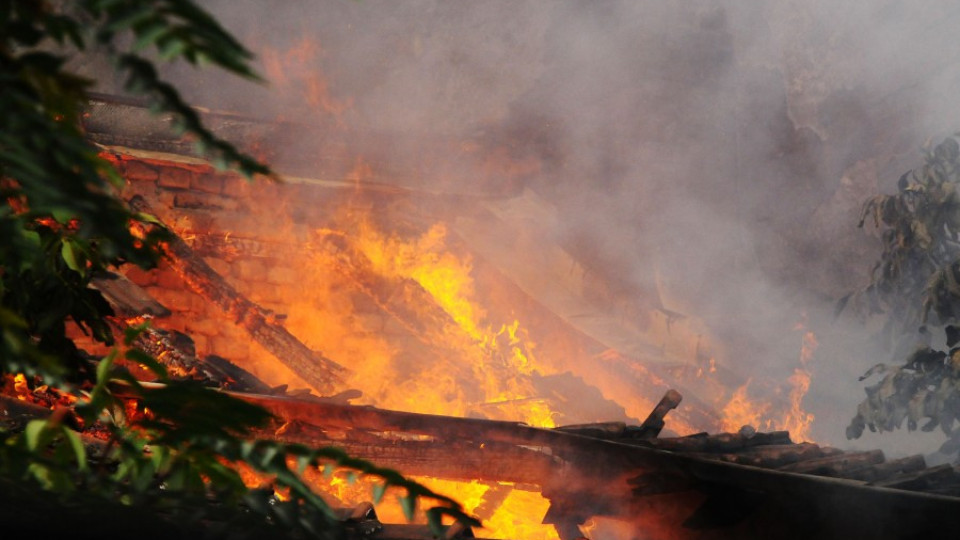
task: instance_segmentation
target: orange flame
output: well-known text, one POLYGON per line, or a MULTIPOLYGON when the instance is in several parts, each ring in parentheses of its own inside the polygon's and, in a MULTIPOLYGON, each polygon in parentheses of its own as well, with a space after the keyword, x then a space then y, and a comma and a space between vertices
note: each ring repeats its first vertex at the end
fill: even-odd
MULTIPOLYGON (((786 382, 789 389, 787 395, 788 409, 774 407, 774 400, 752 399, 747 394, 752 378, 735 390, 727 404, 722 411, 721 430, 729 432, 736 431, 746 425, 762 431, 779 430, 788 430, 794 442, 805 442, 812 441, 810 430, 815 415, 804 410, 802 402, 810 387, 811 375, 809 364, 818 346, 815 334, 806 330, 801 340, 800 364, 786 382)), ((805 329, 801 324, 798 329, 805 329)))
POLYGON ((537 364, 533 354, 534 345, 527 339, 519 321, 501 324, 497 331, 485 323, 486 313, 474 299, 471 259, 458 257, 446 247, 446 226, 437 223, 414 241, 406 241, 396 236, 386 237, 365 220, 360 225, 356 243, 358 249, 367 257, 378 274, 395 279, 410 279, 418 283, 453 320, 457 327, 445 329, 441 338, 447 346, 460 352, 464 361, 468 362, 484 393, 484 411, 494 406, 505 419, 519 419, 537 427, 554 427, 553 412, 543 400, 530 399, 535 393, 525 376, 534 373, 537 364))

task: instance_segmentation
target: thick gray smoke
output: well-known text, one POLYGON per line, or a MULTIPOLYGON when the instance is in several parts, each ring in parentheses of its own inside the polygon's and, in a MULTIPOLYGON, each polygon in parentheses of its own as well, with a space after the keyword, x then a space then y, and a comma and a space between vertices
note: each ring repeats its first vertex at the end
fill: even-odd
MULTIPOLYGON (((424 169, 422 182, 438 181, 444 190, 504 197, 528 190, 556 205, 561 224, 543 232, 601 277, 616 294, 700 318, 727 348, 728 367, 744 376, 784 380, 796 366, 800 339, 793 326, 803 318, 820 339, 807 406, 817 417, 815 439, 844 446, 843 428, 863 395, 856 376, 884 357, 861 325, 832 319, 832 305, 839 296, 864 283, 877 248, 871 235, 854 227, 861 200, 878 190, 889 190, 900 173, 918 163, 921 142, 960 127, 953 101, 960 77, 954 31, 960 10, 954 2, 802 0, 777 2, 543 1, 308 1, 270 2, 229 0, 208 3, 212 10, 256 52, 268 77, 283 63, 283 77, 264 89, 176 70, 198 103, 255 116, 330 126, 330 134, 357 133, 351 150, 384 163, 411 163, 410 154, 423 151, 417 140, 441 140, 475 149, 434 161, 443 174, 424 169), (492 155, 513 164, 536 163, 536 167, 510 173, 488 167, 492 155)), ((873 439, 857 444, 887 447, 892 439, 873 439)))

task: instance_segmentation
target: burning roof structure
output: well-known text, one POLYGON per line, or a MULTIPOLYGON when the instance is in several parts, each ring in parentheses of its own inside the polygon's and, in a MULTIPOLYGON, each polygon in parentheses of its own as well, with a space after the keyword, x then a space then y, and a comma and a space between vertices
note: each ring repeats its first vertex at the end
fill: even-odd
MULTIPOLYGON (((224 110, 242 99, 231 86, 198 111, 214 133, 272 164, 283 182, 251 183, 198 157, 192 141, 169 129, 168 120, 105 84, 88 104, 83 131, 124 178, 123 200, 171 230, 162 264, 151 272, 129 267, 93 280, 116 312, 110 321, 118 335, 149 320, 137 343, 177 377, 196 380, 267 409, 277 418, 259 437, 332 448, 390 467, 456 499, 483 522, 483 528, 448 527, 447 538, 574 540, 580 538, 921 537, 960 529, 960 477, 955 465, 935 464, 921 454, 833 448, 813 430, 813 419, 831 406, 808 399, 821 330, 769 276, 804 285, 826 298, 857 279, 824 245, 842 246, 850 260, 865 261, 871 253, 824 225, 849 208, 900 155, 906 135, 877 135, 876 125, 903 121, 910 106, 883 107, 883 118, 860 126, 859 102, 846 93, 818 95, 827 86, 854 88, 850 66, 807 38, 823 30, 808 8, 767 8, 735 18, 757 23, 758 38, 737 33, 729 10, 706 2, 665 11, 682 39, 623 4, 579 10, 524 3, 515 21, 471 11, 478 30, 451 52, 430 43, 455 41, 452 29, 469 26, 460 12, 434 7, 430 26, 409 15, 370 22, 396 54, 368 44, 328 62, 327 48, 347 43, 366 14, 355 5, 337 6, 322 40, 309 37, 307 26, 287 37, 263 37, 236 13, 225 17, 252 33, 266 74, 294 102, 224 110), (449 63, 456 71, 426 97, 390 92, 449 63), (803 29, 787 35, 788 67, 774 69, 762 44, 789 23, 803 29), (474 59, 471 46, 498 60, 506 76, 462 74, 474 59), (827 143, 862 135, 864 147, 844 152, 827 143), (412 62, 414 75, 388 66, 396 57, 412 62), (596 51, 580 50, 580 32, 597 39, 596 51), (336 78, 354 83, 356 96, 336 91, 336 78), (575 114, 553 115, 573 103, 575 114), (677 121, 689 109, 696 122, 677 121), (786 255, 794 241, 801 256, 786 255)), ((405 526, 404 508, 389 501, 373 506, 365 480, 310 471, 308 479, 337 510, 351 538, 429 538, 423 519, 405 526)), ((12 424, 47 415, 57 396, 20 378, 6 380, 0 406, 12 424)), ((94 355, 106 351, 73 327, 73 338, 94 355)), ((885 87, 871 103, 889 104, 901 89, 885 87)), ((125 365, 149 387, 149 371, 125 365)), ((92 435, 83 441, 95 456, 98 442, 92 435)), ((250 472, 244 482, 257 487, 263 479, 250 472)), ((889 5, 877 17, 896 17, 889 5)))
MULTIPOLYGON (((887 460, 881 451, 847 452, 791 439, 790 431, 757 431, 764 413, 776 406, 796 440, 811 418, 802 410, 805 364, 817 341, 805 333, 793 393, 780 403, 752 403, 746 394, 749 382, 719 369, 699 335, 684 366, 664 362, 673 344, 650 345, 659 319, 669 335, 692 341, 683 314, 669 311, 655 295, 632 313, 646 319, 646 335, 623 321, 578 320, 575 314, 594 300, 587 282, 547 271, 529 277, 489 245, 518 213, 495 197, 422 191, 371 179, 361 164, 339 181, 295 177, 286 184, 258 187, 212 170, 133 103, 103 95, 89 110, 87 131, 128 179, 127 199, 136 210, 155 215, 177 233, 167 244, 167 262, 157 272, 104 276, 94 283, 114 305, 118 329, 150 317, 156 328, 141 338, 143 347, 184 376, 197 378, 267 408, 281 420, 261 435, 316 446, 334 446, 450 490, 490 527, 475 533, 497 538, 573 538, 635 529, 645 538, 775 536, 808 538, 858 535, 893 538, 952 526, 960 500, 960 477, 951 465, 928 467, 921 456, 887 460), (326 208, 296 217, 298 197, 326 208), (574 283, 581 288, 556 297, 542 291, 574 283), (863 519, 864 508, 887 519, 863 519), (728 389, 719 401, 711 385, 728 389), (483 279, 483 302, 473 285, 483 279), (594 359, 584 367, 577 357, 594 359)), ((359 489, 339 481, 326 488, 354 534, 385 538, 418 538, 427 533, 381 523, 402 522, 395 510, 370 508, 359 489)), ((211 114, 211 125, 249 143, 270 135, 277 126, 240 117, 211 114)), ((571 266, 578 262, 557 246, 539 246, 537 254, 571 266)), ((536 211, 536 200, 528 200, 523 211, 536 211)))

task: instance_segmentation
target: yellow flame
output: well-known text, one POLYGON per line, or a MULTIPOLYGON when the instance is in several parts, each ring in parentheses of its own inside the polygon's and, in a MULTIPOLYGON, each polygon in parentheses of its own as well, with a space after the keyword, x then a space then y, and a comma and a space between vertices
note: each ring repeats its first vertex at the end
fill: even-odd
POLYGON ((469 257, 458 257, 446 247, 447 228, 440 223, 434 225, 416 240, 408 241, 395 236, 385 236, 366 222, 360 224, 356 246, 369 260, 374 270, 382 276, 397 279, 411 279, 421 286, 433 299, 440 308, 449 315, 459 329, 473 344, 463 344, 463 338, 449 331, 444 336, 451 347, 463 351, 463 357, 480 381, 487 405, 496 404, 502 416, 509 419, 519 419, 537 427, 555 427, 554 412, 541 400, 528 399, 535 393, 523 376, 532 374, 536 366, 532 351, 535 347, 525 336, 518 320, 502 325, 495 331, 483 322, 487 315, 474 299, 474 283, 471 275, 472 263, 469 257))

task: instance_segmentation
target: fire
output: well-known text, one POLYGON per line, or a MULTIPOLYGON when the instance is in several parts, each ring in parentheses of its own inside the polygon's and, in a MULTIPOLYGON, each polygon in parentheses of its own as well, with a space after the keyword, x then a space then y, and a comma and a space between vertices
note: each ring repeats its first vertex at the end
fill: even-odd
MULTIPOLYGON (((410 240, 384 235, 365 219, 358 224, 356 237, 352 241, 358 250, 369 262, 373 272, 394 282, 409 280, 418 284, 450 319, 451 324, 439 323, 441 327, 425 329, 434 344, 443 346, 457 355, 453 362, 465 364, 467 376, 458 381, 451 375, 463 369, 429 366, 418 378, 431 388, 406 394, 412 399, 404 404, 407 411, 451 413, 451 406, 463 415, 479 408, 485 415, 503 419, 520 420, 537 427, 555 427, 554 413, 544 401, 534 398, 535 393, 527 377, 536 370, 535 347, 517 320, 494 327, 486 323, 486 313, 475 299, 470 258, 456 256, 446 245, 447 233, 444 225, 437 223, 416 239, 410 240), (480 389, 479 401, 458 401, 461 392, 457 387, 464 384, 476 384, 480 389), (445 402, 428 405, 431 395, 437 396, 437 390, 443 390, 439 399, 445 402)), ((436 317, 425 315, 424 320, 435 321, 436 317)))
POLYGON ((339 99, 333 96, 322 70, 322 61, 325 54, 319 43, 305 36, 298 42, 282 50, 265 47, 261 53, 265 73, 270 82, 290 95, 295 95, 314 110, 328 114, 340 122, 343 113, 352 106, 352 99, 339 99))
MULTIPOLYGON (((511 484, 482 483, 477 481, 462 482, 428 477, 410 477, 415 481, 440 494, 448 496, 460 502, 467 513, 479 516, 484 526, 474 531, 481 537, 514 538, 528 540, 557 540, 558 536, 554 526, 541 523, 549 507, 549 501, 536 492, 517 489, 511 484)), ((336 473, 325 481, 329 484, 316 486, 336 498, 336 505, 349 506, 371 500, 371 493, 377 480, 362 478, 352 478, 336 473)), ((381 502, 375 506, 379 518, 384 522, 401 523, 407 521, 397 497, 404 493, 389 489, 381 502)), ((421 508, 419 508, 414 521, 421 523, 426 522, 421 508)))
MULTIPOLYGON (((353 374, 347 385, 364 391, 363 402, 389 409, 460 416, 479 415, 496 419, 522 421, 534 426, 553 427, 555 414, 549 403, 538 396, 529 377, 540 369, 535 353, 536 348, 519 319, 493 322, 476 298, 471 258, 456 254, 443 224, 434 225, 417 235, 401 236, 382 232, 370 219, 349 216, 333 226, 315 231, 316 243, 304 247, 313 258, 300 283, 281 299, 287 310, 286 326, 309 345, 350 366, 353 374), (364 309, 364 302, 377 305, 364 309)), ((491 505, 480 536, 553 540, 557 537, 553 526, 540 524, 550 503, 538 493, 474 481, 462 482, 421 477, 416 480, 461 502, 469 513, 491 505), (494 489, 508 492, 500 502, 485 501, 485 495, 494 489)), ((327 479, 314 474, 314 483, 338 504, 347 506, 370 500, 373 480, 349 478, 335 474, 327 479)), ((384 522, 403 522, 405 518, 395 496, 389 491, 376 510, 384 522)), ((265 356, 261 367, 277 365, 265 356)))
POLYGON ((810 434, 810 428, 815 416, 811 413, 804 411, 802 401, 809 390, 811 379, 811 372, 809 368, 809 363, 815 354, 818 344, 816 337, 813 332, 806 331, 803 336, 801 345, 800 366, 795 369, 789 380, 790 387, 789 400, 791 407, 790 412, 784 423, 784 428, 790 431, 794 440, 798 442, 812 441, 810 434))
POLYGON ((801 325, 797 328, 804 331, 801 341, 801 349, 799 364, 787 381, 787 409, 775 407, 773 400, 754 400, 749 397, 748 391, 752 378, 735 390, 727 404, 722 411, 722 430, 730 432, 737 431, 743 426, 751 426, 762 431, 779 430, 788 430, 794 442, 811 442, 810 428, 815 416, 804 410, 802 402, 810 388, 811 374, 809 364, 813 357, 818 345, 815 335, 801 325))

